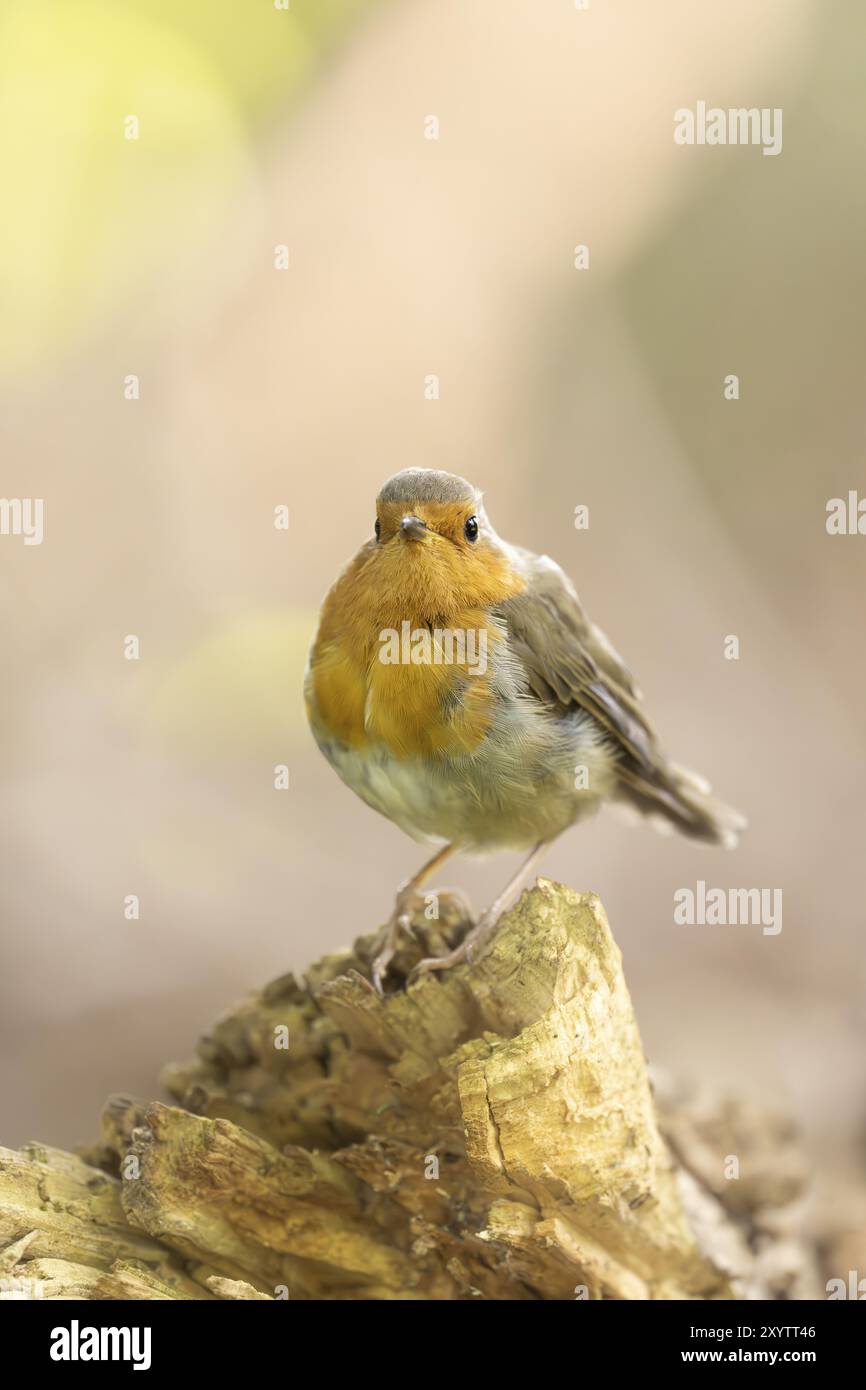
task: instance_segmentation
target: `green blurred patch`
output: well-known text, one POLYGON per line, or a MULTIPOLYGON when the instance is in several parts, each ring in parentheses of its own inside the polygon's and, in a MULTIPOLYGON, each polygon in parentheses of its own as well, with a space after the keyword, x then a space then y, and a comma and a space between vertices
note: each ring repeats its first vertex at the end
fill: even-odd
POLYGON ((254 143, 263 127, 299 96, 333 41, 372 0, 293 0, 290 12, 276 10, 270 0, 7 0, 0 10, 0 182, 6 194, 0 230, 0 368, 34 367, 50 362, 104 323, 130 293, 156 277, 163 261, 211 236, 214 226, 238 202, 254 209, 260 172, 254 143), (138 139, 125 138, 125 119, 132 114, 141 123, 138 139))
POLYGON ((304 667, 318 616, 313 610, 280 611, 253 613, 210 637, 191 651, 164 680, 148 710, 152 731, 194 759, 219 755, 222 760, 265 751, 270 757, 307 736, 302 694, 304 667))
POLYGON ((254 121, 266 118, 273 103, 293 95, 335 38, 345 33, 358 14, 371 8, 371 0, 290 0, 289 11, 276 11, 272 0, 158 0, 126 0, 114 9, 132 9, 174 29, 198 49, 218 69, 238 104, 254 121))

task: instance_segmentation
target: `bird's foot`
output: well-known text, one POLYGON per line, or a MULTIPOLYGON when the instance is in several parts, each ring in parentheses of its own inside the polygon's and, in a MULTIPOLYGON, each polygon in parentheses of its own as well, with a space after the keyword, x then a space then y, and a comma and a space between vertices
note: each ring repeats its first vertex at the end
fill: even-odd
POLYGON ((438 920, 440 909, 444 909, 450 915, 471 926, 474 920, 472 908, 466 895, 458 890, 445 890, 421 892, 408 885, 398 893, 393 911, 377 942, 377 951, 371 966, 371 976, 374 987, 380 996, 384 994, 383 983, 392 962, 400 947, 402 936, 417 939, 417 930, 412 918, 427 913, 435 904, 435 915, 431 920, 438 920))
POLYGON ((440 956, 429 957, 420 961, 409 974, 406 984, 411 984, 428 973, 447 970, 461 963, 471 963, 480 953, 494 935, 501 915, 499 912, 486 912, 466 935, 459 945, 450 951, 440 956))

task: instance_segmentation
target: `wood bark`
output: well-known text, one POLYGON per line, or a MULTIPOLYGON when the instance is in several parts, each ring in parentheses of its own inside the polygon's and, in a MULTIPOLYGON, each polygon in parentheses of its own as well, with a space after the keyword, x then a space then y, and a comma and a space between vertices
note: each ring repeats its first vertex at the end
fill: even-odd
POLYGON ((461 931, 444 906, 441 921, 419 920, 395 963, 392 991, 381 1000, 368 982, 375 936, 313 965, 302 982, 287 974, 233 1010, 200 1041, 194 1061, 167 1067, 163 1080, 173 1105, 113 1096, 103 1110, 101 1142, 75 1156, 33 1143, 18 1152, 0 1149, 0 1296, 103 1299, 706 1299, 818 1297, 814 1256, 797 1231, 806 1178, 789 1125, 743 1106, 686 1095, 665 1081, 654 1098, 617 947, 599 900, 541 879, 504 920, 482 958, 405 988, 405 975, 420 956, 450 948, 461 931))

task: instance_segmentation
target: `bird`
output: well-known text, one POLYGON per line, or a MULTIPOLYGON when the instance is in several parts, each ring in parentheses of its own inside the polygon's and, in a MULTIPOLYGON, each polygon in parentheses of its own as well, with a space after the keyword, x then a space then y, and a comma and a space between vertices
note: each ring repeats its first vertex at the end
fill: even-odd
POLYGON ((489 908, 475 922, 461 894, 457 896, 469 930, 455 949, 419 962, 407 982, 474 958, 488 946, 500 916, 554 840, 607 802, 623 804, 659 826, 701 841, 733 848, 747 821, 741 814, 713 797, 707 781, 671 761, 662 750, 634 678, 605 633, 589 619, 570 579, 554 560, 503 540, 492 527, 481 492, 465 478, 442 470, 408 467, 388 479, 376 498, 374 529, 324 598, 304 677, 306 712, 316 744, 341 779, 368 805, 436 852, 397 891, 394 907, 376 943, 371 982, 380 994, 399 943, 422 899, 420 889, 452 854, 513 850, 529 854, 489 908))

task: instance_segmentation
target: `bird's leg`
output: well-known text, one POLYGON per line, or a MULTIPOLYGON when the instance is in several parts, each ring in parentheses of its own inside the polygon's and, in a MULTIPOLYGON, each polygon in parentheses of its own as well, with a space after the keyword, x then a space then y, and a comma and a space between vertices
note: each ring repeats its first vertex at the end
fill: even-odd
POLYGON ((447 969, 464 961, 471 961, 493 935, 500 917, 513 896, 530 875, 551 842, 542 840, 533 849, 527 858, 484 914, 458 947, 442 956, 424 959, 414 968, 409 977, 409 983, 429 972, 447 969))
POLYGON ((383 994, 382 981, 390 963, 396 952, 400 932, 410 930, 412 910, 417 906, 418 890, 439 867, 457 848, 455 842, 444 846, 411 878, 406 881, 398 890, 393 911, 381 935, 381 943, 372 964, 372 981, 379 995, 383 994))

